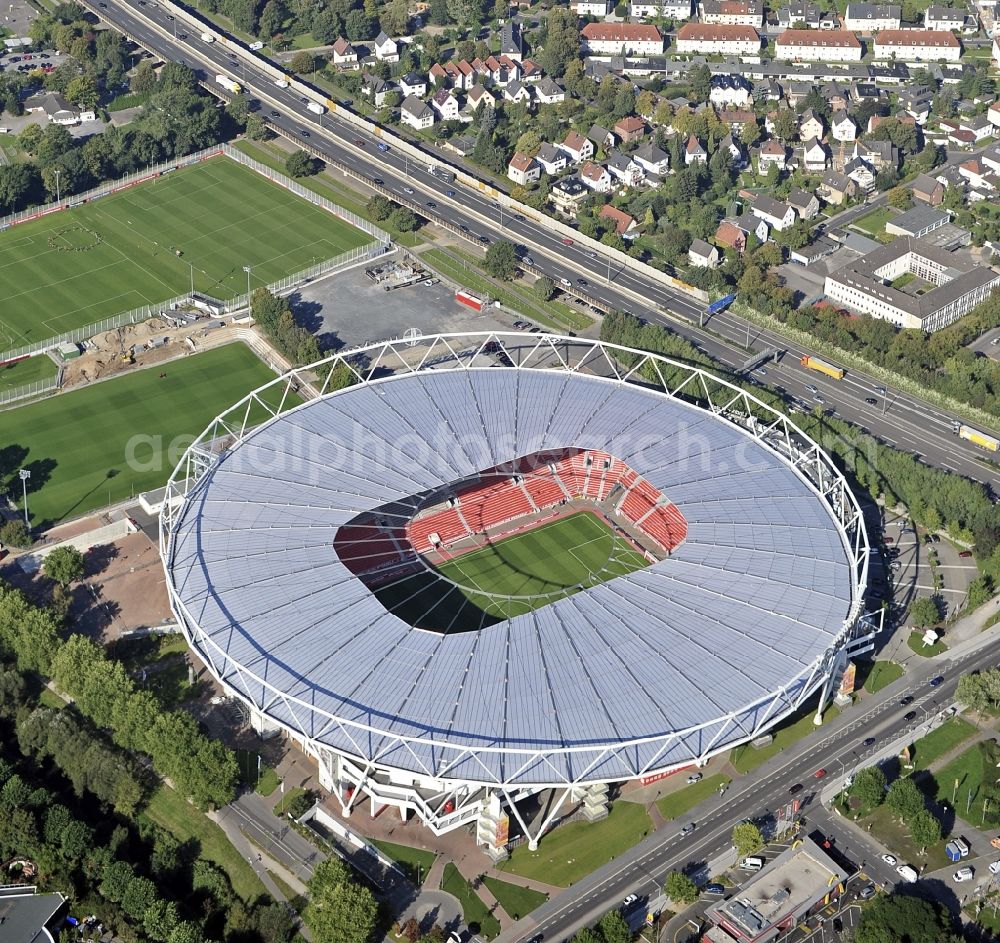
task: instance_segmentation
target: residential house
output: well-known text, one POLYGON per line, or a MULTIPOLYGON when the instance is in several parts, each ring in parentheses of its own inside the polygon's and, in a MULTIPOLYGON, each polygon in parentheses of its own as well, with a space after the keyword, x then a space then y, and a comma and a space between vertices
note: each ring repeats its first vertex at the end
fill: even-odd
POLYGON ((423 76, 416 72, 412 72, 399 80, 399 89, 404 98, 411 95, 418 97, 424 97, 427 93, 427 81, 423 76))
POLYGON ((606 151, 617 143, 617 139, 613 133, 600 125, 595 124, 590 127, 587 137, 595 146, 595 148, 602 149, 606 151))
POLYGON ((751 111, 747 109, 728 109, 719 112, 718 117, 721 122, 727 125, 731 132, 738 135, 747 124, 756 124, 756 115, 751 111))
POLYGON ((844 28, 849 31, 860 32, 868 34, 883 30, 895 30, 900 28, 901 20, 901 7, 897 5, 889 5, 862 3, 848 3, 844 18, 844 28))
POLYGON ((510 20, 501 27, 500 38, 500 52, 502 56, 506 56, 515 61, 520 61, 523 57, 523 43, 520 26, 516 21, 510 20))
POLYGON ((924 28, 928 30, 953 31, 961 31, 965 28, 966 15, 965 10, 932 5, 924 10, 924 28))
POLYGON ((851 87, 851 97, 856 103, 860 104, 866 101, 879 101, 882 96, 880 90, 876 84, 871 82, 854 82, 851 87))
POLYGON ((667 153, 658 147, 651 141, 645 141, 632 155, 633 159, 637 162, 646 174, 661 176, 667 173, 669 169, 669 157, 667 153))
POLYGON ((839 206, 847 200, 852 199, 858 190, 855 182, 844 173, 829 170, 822 178, 817 191, 821 199, 827 203, 839 206))
POLYGON ((460 103, 450 90, 443 88, 437 91, 432 97, 430 101, 430 105, 441 119, 446 121, 451 120, 457 120, 461 109, 460 103))
POLYGON ((574 219, 581 203, 587 199, 591 192, 576 175, 569 175, 554 182, 550 190, 549 198, 557 212, 574 219))
POLYGON ((538 81, 545 75, 540 65, 530 59, 523 59, 520 63, 520 77, 523 82, 530 83, 538 81))
POLYGON ((873 166, 860 157, 855 157, 845 164, 843 172, 862 190, 869 194, 874 189, 876 172, 873 166))
POLYGON ((719 149, 729 154, 732 168, 736 170, 742 170, 747 164, 745 150, 740 141, 731 133, 721 139, 718 145, 719 149))
POLYGON ((707 152, 696 136, 692 134, 686 142, 684 156, 686 166, 696 163, 707 164, 708 157, 707 152))
POLYGON ((988 119, 994 127, 1000 127, 1000 100, 990 105, 987 114, 988 119))
POLYGON ((815 113, 812 108, 807 108, 801 115, 799 119, 799 138, 804 141, 813 138, 823 139, 825 129, 822 121, 815 113))
POLYGON ((414 96, 409 96, 403 101, 400 112, 400 120, 402 124, 407 125, 417 130, 422 130, 432 127, 436 120, 434 110, 424 102, 414 96))
POLYGON ((642 139, 646 131, 646 125, 642 118, 635 116, 628 116, 617 121, 614 127, 614 132, 623 143, 631 143, 642 139))
POLYGON ((718 248, 697 237, 692 242, 688 252, 688 259, 690 264, 695 267, 706 268, 715 268, 720 264, 721 258, 718 248))
POLYGON ((722 74, 712 76, 710 84, 709 100, 716 108, 729 107, 749 107, 753 101, 752 88, 748 80, 740 75, 732 75, 722 74))
POLYGON ((905 105, 900 101, 901 106, 905 115, 913 119, 917 125, 924 125, 928 119, 930 115, 932 107, 932 97, 929 93, 925 96, 911 97, 905 105))
POLYGON ((332 47, 332 51, 330 61, 335 67, 350 68, 356 68, 358 64, 358 55, 351 43, 342 37, 338 37, 332 47))
POLYGON ((825 146, 819 138, 813 138, 804 142, 802 149, 803 166, 807 173, 819 173, 824 171, 827 167, 829 155, 825 146))
POLYGON ((560 146, 565 151, 572 162, 578 164, 590 159, 594 156, 595 151, 593 143, 575 131, 570 131, 560 146))
POLYGON ((544 77, 539 82, 534 85, 534 91, 535 97, 540 104, 548 105, 561 103, 565 101, 566 95, 565 91, 559 84, 549 77, 544 77))
POLYGON ((439 87, 449 81, 449 73, 441 63, 434 63, 429 70, 429 78, 435 87, 439 87))
POLYGON ((508 167, 507 176, 517 185, 524 186, 540 179, 541 167, 534 159, 518 151, 511 159, 508 167))
POLYGON ((939 206, 944 199, 945 188, 942 183, 926 174, 920 174, 912 183, 911 190, 915 200, 933 206, 939 206))
POLYGON ((614 224, 616 234, 627 240, 636 238, 639 234, 638 224, 632 216, 619 209, 608 204, 603 207, 598 214, 598 218, 609 220, 614 224))
POLYGON ((732 217, 722 220, 713 238, 716 244, 723 248, 730 248, 742 253, 746 247, 748 238, 752 235, 761 243, 767 242, 770 232, 770 227, 766 221, 748 212, 740 217, 732 217))
POLYGON ((574 12, 579 16, 590 16, 600 18, 607 17, 613 9, 613 3, 609 0, 575 0, 574 7, 574 12))
POLYGON ((638 2, 630 2, 628 7, 630 19, 644 19, 648 17, 660 18, 673 21, 680 21, 689 19, 692 14, 692 0, 662 0, 662 2, 645 2, 641 0, 638 2))
POLYGON ((507 84, 503 91, 503 96, 504 100, 512 103, 522 103, 530 106, 532 100, 532 94, 529 87, 516 80, 507 84))
POLYGON ((776 40, 775 48, 777 58, 791 61, 860 62, 863 54, 861 43, 853 32, 847 30, 833 29, 824 31, 789 29, 781 33, 776 40))
POLYGON ((640 164, 629 155, 626 155, 619 151, 615 150, 609 154, 607 162, 607 169, 614 179, 624 186, 634 187, 642 185, 644 181, 644 172, 640 164))
POLYGON ((839 85, 835 83, 828 83, 821 88, 821 94, 828 104, 832 113, 840 111, 844 111, 848 108, 849 100, 848 93, 839 85))
POLYGON ((540 147, 535 159, 541 167, 544 172, 550 175, 555 175, 565 170, 567 166, 567 153, 559 147, 545 141, 540 147))
POLYGON ((57 92, 41 92, 30 96, 24 103, 24 111, 31 113, 44 113, 48 122, 59 125, 68 126, 77 124, 83 121, 92 121, 97 118, 92 110, 82 111, 72 104, 61 94, 57 92))
POLYGON ((940 60, 958 62, 962 53, 962 45, 953 33, 932 30, 912 29, 894 29, 882 31, 876 35, 873 46, 875 60, 893 59, 905 62, 936 62, 940 60))
POLYGON ((491 108, 497 107, 497 100, 493 93, 481 85, 477 84, 467 92, 467 106, 476 112, 484 104, 491 108))
POLYGON ((979 190, 991 190, 995 189, 992 183, 988 178, 992 176, 992 171, 980 157, 973 157, 959 165, 959 173, 968 183, 972 187, 979 190))
POLYGON ((787 200, 788 205, 795 211, 800 220, 809 220, 813 218, 819 213, 820 207, 819 201, 815 194, 806 191, 795 187, 789 193, 787 200))
POLYGON ((361 94, 371 99, 373 103, 376 107, 382 107, 389 92, 393 91, 393 87, 388 82, 370 73, 364 73, 362 79, 361 94))
POLYGON ((976 143, 990 136, 993 132, 993 126, 987 116, 981 115, 961 119, 960 124, 960 128, 973 134, 976 143))
POLYGON ((761 48, 761 39, 756 29, 751 26, 727 25, 713 25, 701 23, 686 23, 676 32, 676 45, 678 53, 705 55, 758 55, 761 48))
POLYGON ((613 178, 607 168, 588 160, 582 165, 579 175, 584 185, 596 192, 603 193, 611 192, 613 185, 613 178))
POLYGON ((758 154, 757 166, 759 174, 766 175, 773 164, 780 171, 786 169, 786 147, 776 140, 772 139, 761 144, 758 154))
POLYGON ((857 155, 870 164, 877 170, 898 170, 900 163, 900 154, 898 148, 889 141, 870 140, 857 143, 857 155))
MULTIPOLYGON (((983 162, 994 172, 1000 173, 1000 144, 995 143, 983 150, 979 155, 983 162)), ((947 182, 943 184, 947 187, 947 182)))
POLYGON ((856 140, 857 134, 857 127, 853 119, 846 111, 838 111, 832 116, 831 123, 831 135, 834 140, 844 142, 852 142, 856 140))
POLYGON ((389 63, 394 63, 399 61, 399 51, 397 42, 382 31, 376 38, 373 45, 374 53, 377 60, 389 63))
POLYGON ((801 0, 796 0, 792 3, 779 9, 777 13, 778 26, 784 29, 797 28, 820 29, 821 9, 815 4, 801 0))
POLYGON ((654 24, 602 23, 589 23, 579 32, 585 51, 595 55, 628 55, 639 56, 662 55, 664 48, 663 36, 654 24))
POLYGON ((763 0, 701 0, 700 7, 700 18, 703 23, 721 25, 741 25, 762 28, 764 19, 764 5, 763 0))
POLYGON ((809 82, 790 82, 787 87, 787 102, 793 108, 797 108, 800 103, 810 95, 814 90, 813 85, 809 82))
POLYGON ((750 209, 751 213, 758 218, 764 220, 771 228, 782 231, 792 226, 796 219, 795 211, 786 203, 782 203, 764 194, 758 195, 750 209))

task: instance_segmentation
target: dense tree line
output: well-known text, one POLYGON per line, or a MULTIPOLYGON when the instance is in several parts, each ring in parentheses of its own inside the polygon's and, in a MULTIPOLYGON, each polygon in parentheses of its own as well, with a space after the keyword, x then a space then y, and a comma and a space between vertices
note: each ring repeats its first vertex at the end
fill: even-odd
MULTIPOLYGON (((830 453, 859 485, 873 495, 883 497, 889 507, 903 502, 915 521, 932 530, 946 527, 953 536, 974 542, 980 563, 995 582, 1000 570, 1000 508, 994 505, 983 485, 941 469, 922 464, 910 453, 894 449, 846 422, 818 411, 796 415, 796 423, 830 453)), ((720 376, 727 373, 722 367, 683 338, 663 327, 644 323, 629 315, 612 311, 602 323, 601 340, 650 351, 713 371, 720 376)), ((782 398, 773 390, 755 385, 747 387, 760 399, 779 409, 784 409, 782 398)))
POLYGON ((266 902, 243 902, 234 894, 225 873, 199 857, 197 843, 182 843, 143 816, 133 819, 132 799, 146 788, 141 771, 129 753, 114 745, 72 706, 57 709, 37 705, 37 686, 11 664, 0 665, 0 861, 19 855, 38 866, 37 884, 44 890, 62 890, 82 912, 94 912, 127 943, 202 943, 203 939, 239 943, 289 943, 294 933, 293 919, 283 906, 266 902))
POLYGON ((879 896, 862 910, 860 919, 854 938, 856 943, 960 943, 964 936, 954 931, 952 918, 943 904, 922 897, 898 895, 879 896))
POLYGON ((80 635, 61 641, 59 619, 55 614, 31 603, 21 592, 0 584, 0 652, 13 656, 19 670, 52 677, 60 688, 72 697, 80 711, 100 728, 110 730, 113 742, 127 750, 149 754, 157 773, 171 780, 177 790, 203 807, 224 805, 234 797, 239 772, 234 754, 219 742, 201 733, 193 716, 183 711, 164 711, 152 693, 137 688, 121 663, 108 659, 102 647, 80 635))

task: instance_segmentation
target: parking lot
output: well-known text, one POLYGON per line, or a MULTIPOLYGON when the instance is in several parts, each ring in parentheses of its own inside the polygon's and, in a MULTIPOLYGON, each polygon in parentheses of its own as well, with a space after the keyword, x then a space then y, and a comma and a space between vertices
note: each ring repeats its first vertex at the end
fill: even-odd
POLYGON ((439 279, 432 285, 420 283, 387 291, 366 277, 364 268, 357 269, 311 284, 290 297, 298 321, 333 349, 357 346, 383 339, 402 337, 408 329, 415 328, 423 334, 501 330, 510 330, 514 318, 493 310, 478 313, 455 301, 453 289, 439 279))

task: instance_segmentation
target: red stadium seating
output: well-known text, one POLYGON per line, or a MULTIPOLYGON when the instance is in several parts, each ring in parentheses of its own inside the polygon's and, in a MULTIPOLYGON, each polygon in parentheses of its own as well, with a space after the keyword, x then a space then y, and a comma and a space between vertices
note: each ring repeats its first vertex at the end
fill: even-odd
POLYGON ((459 500, 463 515, 474 532, 483 532, 518 517, 530 514, 533 510, 527 497, 518 484, 511 479, 507 479, 487 487, 472 495, 466 494, 459 500))
POLYGON ((541 509, 552 506, 565 499, 566 495, 555 479, 553 475, 547 471, 527 476, 524 480, 526 487, 537 507, 541 509))
POLYGON ((334 545, 337 554, 343 563, 356 574, 364 573, 403 561, 404 557, 387 532, 373 523, 365 524, 346 525, 339 529, 334 545))
POLYGON ((431 533, 437 533, 442 543, 448 544, 464 536, 468 535, 469 531, 457 510, 452 508, 446 508, 411 520, 407 526, 407 537, 418 552, 423 552, 434 548, 429 539, 431 533))

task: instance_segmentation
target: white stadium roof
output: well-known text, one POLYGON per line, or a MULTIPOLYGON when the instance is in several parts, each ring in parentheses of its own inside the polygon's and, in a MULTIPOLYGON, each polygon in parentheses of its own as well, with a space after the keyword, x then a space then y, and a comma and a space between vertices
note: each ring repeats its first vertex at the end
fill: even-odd
POLYGON ((170 544, 164 550, 173 600, 194 644, 225 683, 281 724, 336 752, 425 776, 474 782, 535 784, 622 779, 683 763, 754 735, 765 721, 785 714, 822 681, 831 655, 846 637, 859 604, 856 555, 830 505, 788 459, 736 424, 654 388, 549 366, 406 371, 310 401, 237 440, 199 479, 169 525, 170 544), (661 562, 477 631, 442 634, 417 630, 384 608, 369 588, 340 561, 332 545, 339 527, 361 513, 534 452, 574 447, 602 449, 628 463, 678 507, 688 522, 687 540, 661 562))

